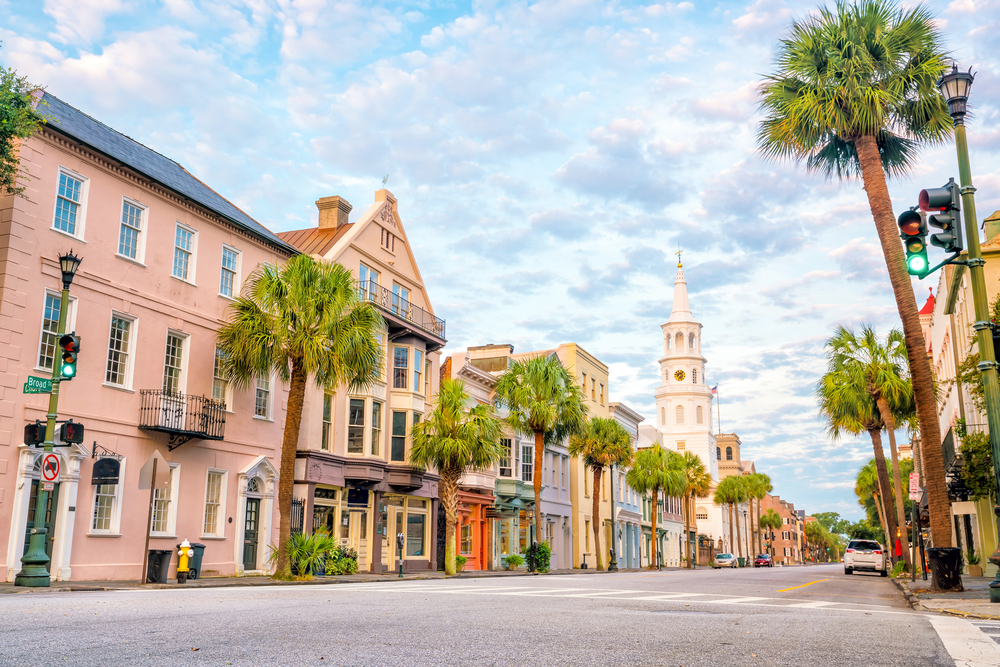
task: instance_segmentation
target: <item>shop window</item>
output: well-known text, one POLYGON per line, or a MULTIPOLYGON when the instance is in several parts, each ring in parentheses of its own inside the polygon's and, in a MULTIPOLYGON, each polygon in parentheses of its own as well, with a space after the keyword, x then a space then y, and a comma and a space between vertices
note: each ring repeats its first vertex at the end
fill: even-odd
POLYGON ((394 411, 392 413, 391 457, 391 461, 400 462, 405 461, 406 412, 394 411))
POLYGON ((364 448, 364 419, 365 401, 362 399, 350 399, 349 411, 347 453, 352 454, 363 454, 364 448))
POLYGON ((425 547, 426 515, 424 514, 407 512, 406 539, 406 553, 407 557, 421 557, 425 556, 425 547))
POLYGON ((499 525, 499 545, 501 555, 510 555, 511 541, 511 531, 512 521, 508 519, 498 521, 499 525))
POLYGON ((462 555, 471 554, 473 547, 472 540, 472 525, 468 523, 464 523, 461 528, 460 551, 462 555))

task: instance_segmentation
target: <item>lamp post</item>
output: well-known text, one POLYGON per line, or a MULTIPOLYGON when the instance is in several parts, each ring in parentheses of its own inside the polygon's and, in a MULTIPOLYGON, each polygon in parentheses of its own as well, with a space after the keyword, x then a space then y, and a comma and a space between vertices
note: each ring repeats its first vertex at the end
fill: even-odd
MULTIPOLYGON (((22 566, 14 581, 16 586, 33 587, 50 587, 50 576, 47 566, 50 560, 45 551, 47 536, 46 519, 49 494, 44 481, 39 480, 34 507, 34 526, 31 531, 28 548, 21 560, 22 566)), ((69 297, 69 289, 82 258, 75 256, 72 250, 59 258, 63 284, 60 302, 60 307, 57 331, 59 337, 66 333, 66 325, 69 297)), ((44 452, 48 453, 53 451, 58 401, 58 394, 61 378, 58 355, 55 351, 53 355, 52 386, 50 396, 44 445, 44 452)))
MULTIPOLYGON (((998 384, 997 367, 993 345, 988 302, 977 220, 965 124, 968 96, 975 76, 970 70, 962 73, 953 62, 952 70, 939 80, 938 87, 947 102, 950 114, 954 122, 959 169, 962 203, 964 214, 968 247, 967 263, 971 279, 976 320, 972 327, 977 333, 980 362, 977 367, 982 374, 986 409, 994 472, 994 486, 995 496, 1000 502, 1000 384, 998 384)), ((990 585, 990 599, 992 603, 1000 603, 1000 570, 990 585)), ((1000 545, 997 550, 989 559, 1000 568, 1000 545)), ((1000 504, 993 509, 1000 528, 1000 504)))
POLYGON ((615 466, 609 466, 610 484, 610 496, 611 506, 610 510, 611 514, 610 523, 610 536, 613 543, 608 545, 609 551, 609 557, 608 572, 618 572, 617 559, 617 549, 618 543, 616 530, 615 511, 615 476, 614 474, 615 466))

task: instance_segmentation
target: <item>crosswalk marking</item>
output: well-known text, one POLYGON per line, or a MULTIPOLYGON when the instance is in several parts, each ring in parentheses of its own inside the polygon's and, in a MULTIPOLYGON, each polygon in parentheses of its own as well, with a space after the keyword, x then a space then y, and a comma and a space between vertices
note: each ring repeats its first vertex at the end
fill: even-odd
POLYGON ((789 605, 787 606, 798 608, 819 608, 837 604, 837 603, 826 601, 815 601, 809 602, 789 605))
POLYGON ((735 598, 711 600, 704 601, 709 603, 730 604, 740 604, 750 602, 756 602, 764 600, 772 600, 775 598, 755 597, 739 597, 735 598))
POLYGON ((943 645, 955 662, 956 667, 996 667, 1000 662, 1000 646, 988 635, 984 633, 978 625, 958 617, 930 615, 928 619, 936 631, 943 645))

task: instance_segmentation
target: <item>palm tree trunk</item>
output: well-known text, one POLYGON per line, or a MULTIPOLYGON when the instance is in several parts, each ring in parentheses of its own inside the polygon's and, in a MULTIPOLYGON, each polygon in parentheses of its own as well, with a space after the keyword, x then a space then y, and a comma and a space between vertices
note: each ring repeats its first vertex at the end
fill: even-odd
POLYGON ((730 536, 730 549, 734 550, 733 548, 735 544, 734 539, 734 515, 733 502, 728 503, 729 509, 729 514, 730 524, 729 528, 730 536))
POLYGON ((592 526, 595 542, 594 542, 596 561, 596 568, 599 572, 604 569, 603 563, 601 543, 600 539, 601 533, 600 502, 602 467, 593 467, 592 519, 593 521, 592 526))
POLYGON ((536 431, 534 434, 534 460, 533 475, 534 507, 534 540, 538 541, 541 529, 541 523, 540 498, 542 482, 542 476, 544 449, 544 432, 536 431))
POLYGON ((695 562, 697 558, 697 548, 692 552, 690 536, 691 531, 697 533, 697 525, 695 520, 694 499, 694 494, 692 493, 687 495, 687 513, 688 529, 685 536, 685 548, 687 552, 688 562, 688 566, 691 570, 695 568, 695 562))
POLYGON ((739 557, 743 557, 743 547, 742 540, 740 534, 739 515, 739 511, 737 503, 732 503, 736 517, 736 533, 737 545, 739 552, 739 557))
POLYGON ((658 488, 652 488, 652 501, 651 524, 652 533, 651 537, 652 541, 651 550, 651 559, 648 570, 656 569, 659 562, 659 542, 657 538, 657 514, 656 510, 658 505, 658 488))
MULTIPOLYGON (((890 446, 891 457, 893 468, 893 481, 897 523, 900 532, 904 562, 908 567, 912 567, 910 550, 908 546, 908 537, 905 531, 906 524, 905 509, 901 487, 900 471, 895 438, 895 424, 887 402, 885 398, 880 397, 875 401, 887 430, 890 446)), ((893 541, 893 553, 895 542, 893 541)))
POLYGON ((293 496, 295 459, 302 415, 307 376, 300 361, 293 359, 287 407, 286 420, 283 435, 279 468, 278 491, 279 527, 278 547, 274 573, 273 577, 277 579, 291 579, 290 561, 288 555, 288 545, 291 535, 291 507, 293 496))
POLYGON ((900 318, 902 322, 920 429, 921 442, 924 446, 924 458, 926 485, 929 505, 932 541, 935 547, 951 547, 950 506, 947 494, 943 457, 933 380, 925 342, 920 324, 918 310, 910 278, 907 272, 878 148, 874 136, 864 136, 855 141, 865 189, 886 262, 900 318))
POLYGON ((455 575, 457 571, 456 552, 456 528, 458 513, 458 502, 457 491, 461 471, 453 469, 441 470, 440 497, 445 514, 445 552, 444 569, 446 575, 455 575))
MULTIPOLYGON (((883 500, 892 497, 892 490, 885 462, 884 451, 882 447, 880 430, 870 430, 869 434, 872 440, 876 468, 879 486, 879 493, 883 500)), ((891 555, 892 551, 891 545, 895 535, 897 524, 894 516, 886 505, 883 510, 887 529, 886 539, 887 543, 886 547, 891 555)))
POLYGON ((876 505, 878 515, 883 532, 888 536, 889 534, 888 526, 886 522, 884 510, 880 495, 880 494, 876 492, 872 494, 876 505))

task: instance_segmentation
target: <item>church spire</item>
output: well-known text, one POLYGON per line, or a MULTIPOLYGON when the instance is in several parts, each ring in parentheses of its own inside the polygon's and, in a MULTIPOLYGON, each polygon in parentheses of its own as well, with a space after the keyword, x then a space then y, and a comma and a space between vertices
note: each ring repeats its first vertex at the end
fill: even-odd
POLYGON ((675 322, 688 322, 693 321, 693 316, 690 310, 686 282, 684 275, 681 260, 678 252, 678 267, 675 279, 674 294, 671 316, 668 321, 675 322))

